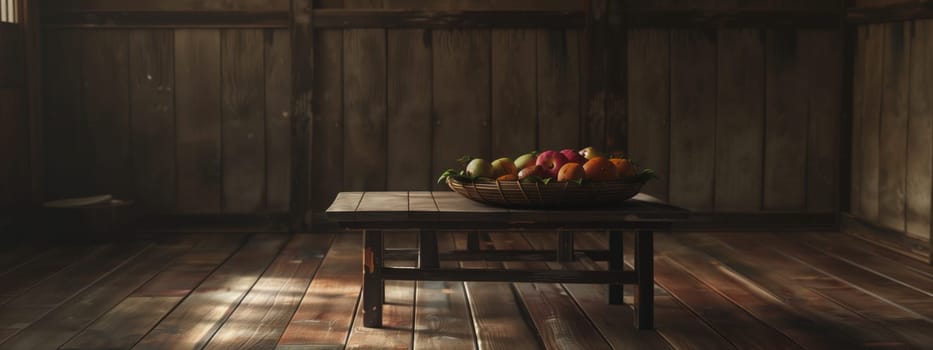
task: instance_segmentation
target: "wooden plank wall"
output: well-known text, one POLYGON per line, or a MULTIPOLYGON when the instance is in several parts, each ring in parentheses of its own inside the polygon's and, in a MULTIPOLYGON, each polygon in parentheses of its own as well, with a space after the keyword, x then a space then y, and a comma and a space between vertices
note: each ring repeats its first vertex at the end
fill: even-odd
MULTIPOLYGON (((26 68, 24 31, 19 23, 0 23, 0 165, 0 210, 23 207, 31 201, 30 168, 30 141, 28 109, 26 101, 27 89, 25 72, 26 68)), ((0 227, 4 218, 10 211, 0 212, 0 227)), ((13 16, 7 16, 5 20, 13 20, 13 16)))
POLYGON ((255 213, 287 211, 289 191, 290 41, 287 29, 231 28, 124 29, 91 29, 47 28, 45 40, 45 148, 46 198, 52 198, 107 193, 137 200, 148 208, 160 213, 255 213))
POLYGON ((933 20, 916 20, 912 21, 861 25, 857 27, 854 67, 852 153, 851 213, 862 220, 921 239, 930 240, 931 210, 931 195, 933 180, 933 90, 933 20))
MULTIPOLYGON (((382 28, 314 30, 314 106, 309 177, 312 210, 323 210, 340 190, 416 190, 441 188, 432 181, 461 156, 514 157, 531 150, 608 144, 661 174, 645 191, 703 212, 833 212, 837 207, 841 36, 837 30, 789 29, 699 29, 651 27, 628 30, 628 105, 600 121, 612 128, 628 128, 627 143, 614 130, 594 131, 583 113, 584 38, 583 29, 504 28, 460 29, 382 28)), ((288 132, 288 33, 283 29, 230 28, 86 29, 49 27, 47 33, 46 85, 47 133, 59 133, 46 143, 49 197, 111 192, 137 198, 156 211, 184 213, 249 213, 287 210, 288 132)), ((46 1, 47 8, 71 11, 286 11, 288 2, 186 0, 127 4, 112 0, 46 1)), ((559 0, 540 1, 318 0, 314 8, 582 10, 584 2, 559 0)), ((629 2, 658 9, 737 9, 838 10, 838 1, 688 1, 629 2)))

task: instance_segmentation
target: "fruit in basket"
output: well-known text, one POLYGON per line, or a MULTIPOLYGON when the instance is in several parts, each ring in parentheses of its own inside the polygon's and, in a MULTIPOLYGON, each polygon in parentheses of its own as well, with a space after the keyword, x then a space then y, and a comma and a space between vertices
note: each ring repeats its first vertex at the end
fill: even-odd
POLYGON ((586 158, 579 154, 579 152, 572 149, 564 149, 559 152, 566 158, 568 162, 573 163, 578 163, 582 165, 586 162, 586 158))
POLYGON ((522 180, 530 177, 545 178, 549 176, 545 169, 538 165, 534 165, 523 169, 518 173, 518 179, 522 180))
POLYGON ((561 167, 569 161, 560 153, 552 150, 548 150, 539 154, 536 161, 536 165, 540 166, 547 172, 548 176, 556 178, 561 167))
POLYGON ((605 157, 595 157, 588 160, 583 166, 585 174, 585 179, 593 181, 610 181, 618 179, 618 171, 614 164, 605 157))
POLYGON ((582 165, 579 163, 566 163, 559 171, 557 178, 557 182, 564 182, 571 181, 581 183, 585 176, 585 172, 582 165))
POLYGON ((515 174, 507 174, 500 176, 495 179, 498 181, 515 181, 519 179, 517 173, 515 174))
POLYGON ((520 156, 514 160, 514 164, 517 169, 523 169, 535 165, 536 157, 536 152, 531 152, 520 156))
POLYGON ((602 153, 598 151, 594 148, 594 147, 590 146, 579 151, 579 154, 583 157, 588 160, 598 157, 602 157, 602 153))
POLYGON ((492 168, 493 176, 497 178, 506 175, 510 174, 517 175, 518 170, 513 162, 510 158, 504 157, 494 160, 491 164, 492 168))
POLYGON ((493 171, 492 167, 489 162, 483 159, 479 158, 474 158, 467 164, 466 169, 466 175, 472 177, 480 177, 493 178, 493 171))
POLYGON ((634 165, 628 159, 624 158, 611 158, 610 160, 616 168, 620 177, 624 178, 631 177, 636 175, 636 170, 634 165))

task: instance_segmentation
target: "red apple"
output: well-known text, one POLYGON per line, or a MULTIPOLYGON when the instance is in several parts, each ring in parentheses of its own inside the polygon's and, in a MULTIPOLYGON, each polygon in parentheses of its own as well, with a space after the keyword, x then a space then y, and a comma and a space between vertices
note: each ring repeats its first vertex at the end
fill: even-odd
POLYGON ((544 178, 548 177, 548 174, 543 167, 536 165, 530 166, 519 171, 518 175, 518 179, 522 180, 531 176, 535 176, 540 178, 544 178))
POLYGON ((540 153, 536 161, 536 165, 541 166, 546 171, 548 175, 547 177, 557 178, 557 176, 561 167, 568 162, 567 158, 559 152, 551 150, 540 153))
POLYGON ((580 155, 578 151, 571 149, 565 149, 560 151, 561 155, 562 155, 566 158, 568 162, 582 164, 586 163, 587 159, 580 155))

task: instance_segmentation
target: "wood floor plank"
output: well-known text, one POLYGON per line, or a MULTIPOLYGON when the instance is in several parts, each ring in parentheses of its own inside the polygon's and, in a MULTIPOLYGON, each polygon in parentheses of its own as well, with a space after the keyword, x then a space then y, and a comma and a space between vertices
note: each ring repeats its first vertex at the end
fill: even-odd
MULTIPOLYGON (((363 300, 360 298, 354 323, 346 344, 346 349, 411 349, 413 344, 413 335, 415 296, 415 281, 408 281, 389 280, 384 282, 385 302, 383 306, 383 328, 368 328, 363 325, 363 300)), ((412 248, 417 246, 416 235, 409 233, 385 233, 385 245, 387 249, 398 248, 412 248)), ((406 261, 402 262, 388 262, 388 265, 396 267, 415 267, 415 261, 406 261)))
POLYGON ((195 289, 133 348, 141 349, 190 348, 201 348, 220 327, 278 253, 288 237, 281 234, 262 234, 254 236, 234 255, 216 270, 195 289))
POLYGON ((356 233, 340 233, 336 238, 313 280, 311 282, 296 312, 284 332, 278 344, 278 348, 342 348, 346 341, 355 313, 361 289, 362 267, 360 256, 362 244, 361 234, 356 233))
POLYGON ((2 347, 29 349, 41 349, 58 348, 84 329, 102 315, 118 304, 136 289, 163 269, 176 257, 189 248, 176 246, 151 247, 104 278, 18 333, 4 343, 2 347))
MULTIPOLYGON (((540 349, 541 345, 531 325, 526 322, 521 309, 513 293, 511 283, 497 282, 465 282, 465 288, 476 335, 478 350, 501 350, 540 349)), ((502 268, 503 264, 496 262, 460 262, 461 268, 502 268)), ((455 238, 455 245, 458 250, 467 249, 467 244, 465 234, 458 234, 455 238)))
MULTIPOLYGON (((417 283, 416 294, 415 319, 413 349, 448 349, 452 350, 476 348, 475 336, 472 328, 469 307, 463 282, 455 281, 421 281, 417 283)), ((455 250, 454 235, 450 233, 438 233, 439 251, 455 250)), ((458 262, 448 261, 441 261, 441 268, 454 268, 458 266, 458 262)))
MULTIPOLYGON (((594 326, 612 347, 616 349, 670 349, 670 345, 656 332, 644 332, 633 327, 634 311, 631 306, 632 294, 632 288, 625 288, 627 305, 614 305, 608 304, 608 289, 605 285, 583 284, 567 284, 562 285, 576 303, 587 316, 594 326)), ((548 235, 531 233, 525 235, 526 240, 536 249, 551 250, 558 248, 555 235, 548 235)), ((578 270, 589 269, 596 270, 600 268, 594 264, 588 266, 582 263, 573 262, 569 263, 548 263, 548 267, 552 269, 565 269, 578 270)), ((598 244, 580 244, 574 243, 580 249, 609 249, 598 244)))
MULTIPOLYGON (((696 251, 673 240, 670 235, 656 234, 655 238, 658 255, 668 257, 697 278, 703 280, 708 286, 735 303, 757 318, 783 333, 805 348, 823 349, 821 348, 852 348, 859 345, 854 340, 838 333, 825 324, 801 315, 796 308, 782 302, 780 298, 770 293, 757 284, 731 269, 725 268, 716 258, 696 251)), ((633 240, 627 240, 626 244, 633 243, 633 240)))
MULTIPOLYGON (((858 347, 869 347, 881 344, 891 348, 905 348, 909 347, 902 337, 870 320, 866 319, 849 308, 832 302, 822 295, 805 286, 808 280, 826 277, 789 259, 773 258, 769 260, 767 255, 756 250, 740 250, 734 249, 707 234, 679 235, 679 242, 717 258, 723 265, 748 279, 767 292, 778 297, 784 303, 793 307, 794 311, 807 318, 829 326, 823 332, 839 334, 856 342, 858 347)), ((747 237, 757 241, 758 237, 747 237)))
POLYGON ((819 233, 818 235, 824 238, 833 240, 834 244, 844 246, 848 249, 854 249, 862 254, 871 254, 879 256, 895 261, 901 266, 907 269, 913 270, 928 276, 933 276, 933 265, 928 264, 921 261, 914 257, 908 256, 898 251, 876 244, 865 241, 861 239, 854 239, 849 235, 842 233, 819 233))
POLYGON ((229 317, 207 345, 205 349, 237 349, 274 348, 298 306, 304 293, 317 270, 333 239, 333 235, 329 234, 311 235, 310 234, 295 235, 289 243, 229 317))
MULTIPOLYGON (((805 287, 834 302, 878 324, 899 334, 914 347, 922 347, 926 344, 933 344, 933 334, 927 331, 932 324, 921 316, 911 311, 905 310, 832 277, 821 273, 761 245, 759 239, 732 233, 716 234, 714 237, 746 255, 753 256, 755 262, 786 275, 790 275, 794 285, 805 287)), ((872 332, 875 326, 868 324, 862 331, 872 332)), ((813 238, 803 236, 799 239, 808 241, 813 238)))
POLYGON ((47 313, 105 277, 148 246, 148 243, 131 243, 127 244, 106 246, 81 259, 30 289, 28 293, 19 296, 9 301, 0 308, 0 329, 13 329, 15 333, 43 317, 47 313))
POLYGON ((35 258, 1 275, 0 278, 3 282, 0 286, 0 295, 9 296, 16 296, 20 295, 34 285, 58 272, 91 253, 101 248, 92 246, 82 245, 84 246, 62 246, 54 248, 41 254, 35 258))
MULTIPOLYGON (((592 326, 590 322, 574 302, 560 284, 546 283, 514 283, 513 287, 517 296, 523 304, 546 349, 582 348, 589 349, 611 349, 610 345, 592 326)), ((496 249, 530 249, 531 247, 520 233, 490 233, 490 237, 496 249)), ((504 266, 508 269, 548 269, 545 263, 511 262, 506 262, 504 266)))
POLYGON ((200 241, 185 254, 175 259, 164 269, 112 309, 102 316, 63 346, 62 349, 123 349, 132 347, 208 276, 242 246, 246 239, 246 234, 223 233, 214 235, 204 234, 198 235, 200 241))
POLYGON ((50 250, 55 248, 51 246, 43 243, 29 243, 17 246, 12 246, 5 248, 3 252, 0 252, 0 277, 24 264, 29 263, 37 259, 39 255, 45 254, 50 250))

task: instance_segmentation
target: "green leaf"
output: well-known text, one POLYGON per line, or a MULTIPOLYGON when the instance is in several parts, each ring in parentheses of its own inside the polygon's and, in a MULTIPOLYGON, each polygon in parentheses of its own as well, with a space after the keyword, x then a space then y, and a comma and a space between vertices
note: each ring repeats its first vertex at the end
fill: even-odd
POLYGON ((580 178, 575 180, 570 180, 573 182, 579 185, 582 185, 583 181, 583 178, 580 178))
POLYGON ((460 163, 464 165, 465 165, 470 162, 473 158, 472 156, 468 155, 464 155, 456 160, 460 163))
POLYGON ((547 178, 543 179, 541 182, 546 185, 553 179, 550 177, 547 178))

